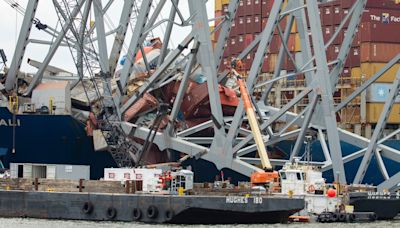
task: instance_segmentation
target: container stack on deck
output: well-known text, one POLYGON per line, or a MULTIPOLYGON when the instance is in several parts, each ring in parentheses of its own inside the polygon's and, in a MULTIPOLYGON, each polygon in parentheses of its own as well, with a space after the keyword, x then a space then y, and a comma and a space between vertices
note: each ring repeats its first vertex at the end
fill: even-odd
MULTIPOLYGON (((361 83, 371 77, 400 52, 400 5, 398 1, 392 0, 369 0, 362 18, 358 33, 355 37, 335 94, 335 103, 339 102, 353 91, 361 83)), ((358 99, 349 107, 342 110, 338 118, 343 126, 365 136, 370 137, 373 126, 378 120, 389 92, 390 87, 395 77, 400 64, 396 64, 373 84, 365 95, 365 99, 358 99)), ((263 29, 268 19, 274 0, 241 0, 228 40, 224 55, 222 71, 229 64, 232 57, 236 57, 263 29)), ((348 14, 355 0, 337 0, 320 4, 320 11, 322 31, 326 43, 336 30, 344 17, 348 14)), ((282 88, 280 98, 276 99, 279 94, 274 95, 274 105, 279 106, 283 105, 292 99, 304 86, 304 76, 300 75, 281 82, 282 88)), ((265 79, 273 72, 281 44, 281 40, 276 29, 267 57, 264 62, 261 79, 265 79)), ((347 22, 345 28, 327 49, 328 62, 336 59, 346 32, 347 22)), ((288 42, 288 47, 296 60, 296 52, 301 51, 299 37, 294 24, 288 42)), ((396 103, 389 117, 387 128, 398 128, 400 121, 400 104, 396 103)), ((222 16, 227 10, 229 0, 215 0, 215 17, 222 16)), ((294 71, 294 66, 286 55, 281 69, 288 72, 294 71)), ((244 70, 248 70, 256 52, 251 52, 244 60, 244 70)), ((301 111, 301 104, 294 111, 301 111)), ((217 32, 215 38, 219 37, 217 32)))

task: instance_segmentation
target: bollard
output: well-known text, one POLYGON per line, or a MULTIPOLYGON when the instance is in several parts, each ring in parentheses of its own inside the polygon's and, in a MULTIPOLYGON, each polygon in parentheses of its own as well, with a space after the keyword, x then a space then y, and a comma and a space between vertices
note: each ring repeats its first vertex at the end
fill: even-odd
POLYGON ((130 193, 130 184, 129 180, 126 180, 125 183, 125 193, 128 194, 130 193))
POLYGON ((136 182, 135 179, 132 183, 132 191, 131 191, 133 194, 136 193, 136 182))
POLYGON ((79 192, 82 192, 83 186, 83 179, 79 179, 79 192))
POLYGON ((35 178, 34 183, 34 190, 37 191, 38 191, 38 187, 39 183, 38 182, 38 178, 35 178))

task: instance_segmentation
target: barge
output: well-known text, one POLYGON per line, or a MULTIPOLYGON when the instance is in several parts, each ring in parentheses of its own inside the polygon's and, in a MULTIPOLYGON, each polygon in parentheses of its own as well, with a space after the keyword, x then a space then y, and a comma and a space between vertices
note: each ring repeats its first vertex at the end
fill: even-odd
POLYGON ((134 182, 79 180, 81 181, 34 179, 19 179, 1 180, 0 201, 0 217, 24 217, 46 219, 57 219, 103 221, 115 221, 155 223, 192 224, 228 224, 287 223, 289 216, 303 209, 305 205, 304 198, 291 198, 283 196, 252 194, 248 191, 238 191, 234 189, 216 192, 198 191, 192 191, 185 195, 181 193, 173 194, 167 194, 160 192, 143 192, 135 191, 134 182))

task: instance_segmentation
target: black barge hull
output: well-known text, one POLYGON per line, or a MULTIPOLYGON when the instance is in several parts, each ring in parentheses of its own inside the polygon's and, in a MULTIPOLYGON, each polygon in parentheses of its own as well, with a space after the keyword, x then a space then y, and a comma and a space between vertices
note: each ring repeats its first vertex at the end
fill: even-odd
POLYGON ((26 217, 48 219, 90 220, 95 221, 109 220, 130 222, 135 221, 150 223, 200 224, 229 224, 236 223, 240 224, 251 223, 286 223, 289 216, 304 208, 304 200, 274 197, 208 196, 188 196, 125 194, 81 193, 75 193, 12 191, 0 191, 0 217, 26 217))
POLYGON ((388 220, 392 219, 397 216, 400 212, 400 193, 366 192, 357 192, 353 193, 350 193, 349 198, 349 204, 354 206, 354 212, 375 212, 377 219, 382 220, 388 220))

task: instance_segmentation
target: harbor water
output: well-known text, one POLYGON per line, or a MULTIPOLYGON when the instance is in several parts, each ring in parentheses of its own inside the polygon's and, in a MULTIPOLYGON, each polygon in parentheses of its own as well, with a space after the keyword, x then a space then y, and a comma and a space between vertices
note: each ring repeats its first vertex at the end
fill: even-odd
MULTIPOLYGON (((83 221, 61 220, 29 219, 31 218, 0 218, 0 228, 7 228, 11 227, 20 228, 30 228, 34 227, 47 228, 51 228, 55 227, 60 228, 93 227, 100 228, 123 228, 127 227, 144 228, 181 228, 185 227, 202 228, 210 227, 211 225, 168 225, 149 224, 137 223, 115 222, 99 222, 83 221)), ((215 228, 241 227, 262 228, 266 227, 275 228, 281 228, 285 227, 296 228, 304 227, 311 228, 320 228, 322 224, 325 227, 341 227, 362 228, 389 227, 400 227, 400 219, 397 220, 389 221, 381 221, 370 223, 327 223, 323 224, 317 223, 304 224, 300 223, 284 224, 278 224, 268 225, 264 224, 248 225, 213 225, 211 226, 215 228)))

